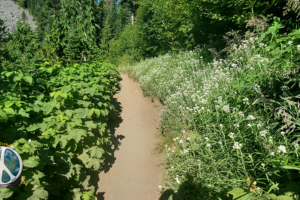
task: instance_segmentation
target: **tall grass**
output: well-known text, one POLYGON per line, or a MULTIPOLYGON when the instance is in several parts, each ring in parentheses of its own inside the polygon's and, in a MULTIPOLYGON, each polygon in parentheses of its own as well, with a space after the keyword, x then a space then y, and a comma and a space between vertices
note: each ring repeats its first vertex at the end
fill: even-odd
POLYGON ((291 88, 300 83, 296 77, 300 68, 295 64, 295 57, 299 56, 300 46, 292 43, 286 38, 281 41, 280 45, 285 45, 290 48, 284 53, 268 41, 264 43, 257 38, 252 37, 238 45, 232 45, 227 59, 214 59, 213 62, 207 64, 199 55, 199 51, 184 52, 174 55, 167 54, 158 58, 148 59, 133 66, 121 66, 120 70, 128 73, 132 77, 140 82, 145 95, 160 98, 166 107, 161 116, 161 130, 166 139, 162 144, 167 155, 165 166, 165 174, 166 186, 173 190, 173 199, 223 199, 230 198, 227 193, 234 188, 245 188, 244 192, 251 196, 273 193, 277 195, 285 195, 291 198, 299 198, 299 192, 292 190, 291 185, 299 187, 299 174, 298 170, 276 169, 283 166, 299 166, 299 143, 300 139, 299 130, 299 94, 293 93, 291 88), (170 139, 167 134, 176 133, 174 137, 170 139), (292 192, 287 194, 286 190, 292 192))

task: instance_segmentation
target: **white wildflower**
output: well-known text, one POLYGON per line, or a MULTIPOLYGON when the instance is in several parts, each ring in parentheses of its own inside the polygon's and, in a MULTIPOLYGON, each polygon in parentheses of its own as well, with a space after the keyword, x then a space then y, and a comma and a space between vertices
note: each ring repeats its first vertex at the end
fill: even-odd
POLYGON ((160 184, 159 186, 158 186, 160 190, 162 187, 160 184))
POLYGON ((244 102, 248 102, 250 100, 248 98, 244 98, 243 101, 244 102))
POLYGON ((256 119, 253 115, 249 115, 247 118, 247 120, 255 120, 256 119))
POLYGON ((277 152, 278 152, 281 153, 279 152, 286 153, 286 147, 282 145, 281 144, 278 148, 277 152))
POLYGON ((175 179, 178 184, 180 184, 180 182, 178 176, 178 174, 175 179))
POLYGON ((207 141, 209 141, 209 138, 207 137, 203 138, 207 141))
POLYGON ((233 139, 234 137, 234 133, 232 132, 231 131, 228 135, 229 137, 233 139))
POLYGON ((294 41, 289 41, 288 44, 292 46, 293 42, 294 41))
POLYGON ((183 135, 186 131, 184 130, 182 130, 183 135))
POLYGON ((282 131, 281 133, 284 137, 285 136, 285 132, 282 131))
POLYGON ((236 149, 240 149, 242 145, 241 143, 237 142, 235 142, 233 148, 236 149))
POLYGON ((275 155, 275 152, 271 152, 270 155, 273 156, 275 155))
POLYGON ((217 142, 221 145, 222 145, 222 141, 217 142))
POLYGON ((223 128, 223 124, 218 125, 222 128, 223 128))
POLYGON ((31 142, 31 139, 29 139, 28 142, 31 142))
POLYGON ((264 130, 259 132, 260 134, 260 136, 265 137, 266 137, 267 131, 268 130, 264 130))
POLYGON ((261 124, 257 124, 257 128, 261 127, 262 125, 261 124))
POLYGON ((272 136, 269 137, 269 142, 270 142, 274 141, 272 140, 272 136))
POLYGON ((208 143, 207 146, 209 149, 211 146, 211 144, 208 143))
POLYGON ((223 107, 224 112, 229 113, 230 111, 229 105, 228 104, 224 106, 223 107))
POLYGON ((190 137, 187 137, 187 141, 190 141, 190 137))
POLYGON ((240 110, 238 114, 242 117, 244 117, 243 111, 242 113, 240 110))
POLYGON ((178 142, 181 144, 184 142, 181 140, 178 142))

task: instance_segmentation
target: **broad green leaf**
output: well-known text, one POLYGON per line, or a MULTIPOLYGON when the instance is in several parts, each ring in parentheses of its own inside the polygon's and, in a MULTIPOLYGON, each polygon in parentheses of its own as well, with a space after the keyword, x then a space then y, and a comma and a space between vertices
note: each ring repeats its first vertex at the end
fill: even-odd
POLYGON ((32 132, 30 131, 34 131, 38 129, 40 127, 36 124, 34 124, 30 125, 27 129, 26 127, 26 130, 32 132))
POLYGON ((23 77, 23 74, 19 74, 13 78, 13 81, 16 82, 20 81, 23 77))
POLYGON ((8 198, 12 196, 13 192, 10 188, 1 188, 0 191, 0 197, 1 199, 6 198, 8 198))
POLYGON ((33 81, 32 77, 28 76, 25 76, 23 79, 28 83, 29 83, 31 86, 33 81))
POLYGON ((82 129, 75 129, 68 131, 70 136, 72 136, 72 137, 76 142, 77 143, 80 141, 82 136, 86 136, 86 130, 82 129))
POLYGON ((93 121, 86 121, 85 123, 89 130, 95 129, 97 127, 97 123, 96 125, 93 121))
POLYGON ((3 108, 3 111, 7 114, 9 114, 14 115, 15 113, 13 109, 11 108, 3 108))
POLYGON ((233 199, 237 199, 237 198, 246 194, 248 192, 243 191, 245 190, 241 188, 236 188, 232 190, 227 193, 233 195, 233 199))
POLYGON ((42 187, 39 188, 35 190, 34 189, 33 196, 34 198, 39 199, 48 199, 48 192, 42 187))
POLYGON ((95 109, 95 113, 99 118, 100 116, 100 110, 99 109, 95 109))
POLYGON ((36 104, 34 104, 33 107, 33 111, 35 112, 39 112, 40 110, 40 106, 36 104))
POLYGON ((87 88, 86 87, 85 92, 91 95, 92 96, 94 96, 96 92, 95 88, 91 87, 92 88, 87 88))
POLYGON ((76 118, 86 118, 88 115, 89 109, 85 109, 82 108, 74 110, 75 113, 78 113, 74 116, 76 116, 76 118))
POLYGON ((0 111, 0 120, 1 118, 4 119, 6 122, 8 118, 6 114, 6 113, 1 110, 0 111))
POLYGON ((279 196, 277 196, 277 200, 293 200, 294 198, 289 196, 281 195, 279 196))
POLYGON ((6 108, 8 108, 12 106, 16 101, 5 101, 4 104, 6 108))
POLYGON ((27 114, 23 108, 20 109, 18 114, 23 115, 21 116, 29 118, 30 117, 28 113, 27 114))
POLYGON ((23 164, 24 166, 29 168, 33 168, 39 165, 39 161, 35 159, 32 157, 31 157, 27 160, 23 161, 23 164))
POLYGON ((104 153, 105 153, 104 149, 102 148, 96 147, 98 146, 94 146, 89 149, 90 151, 90 156, 92 157, 101 158, 103 154, 104 153))
POLYGON ((59 140, 60 144, 61 142, 61 147, 64 148, 65 148, 66 144, 67 146, 68 140, 67 141, 68 137, 69 136, 63 135, 62 135, 59 140))

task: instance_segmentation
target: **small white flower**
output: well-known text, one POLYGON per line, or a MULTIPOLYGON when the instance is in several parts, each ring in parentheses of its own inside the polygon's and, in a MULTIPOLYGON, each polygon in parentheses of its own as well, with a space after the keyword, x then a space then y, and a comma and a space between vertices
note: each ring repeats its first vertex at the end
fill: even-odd
POLYGON ((168 150, 171 150, 169 147, 168 150))
POLYGON ((189 138, 188 136, 187 141, 190 141, 190 137, 189 138))
POLYGON ((184 142, 181 140, 178 142, 181 144, 184 142))
POLYGON ((229 105, 225 105, 224 107, 223 105, 223 111, 227 113, 231 112, 230 111, 229 105))
POLYGON ((177 191, 177 190, 173 192, 175 193, 179 192, 177 191))
POLYGON ((235 142, 233 148, 236 149, 240 149, 242 145, 241 143, 235 142))
POLYGON ((264 163, 263 163, 260 164, 263 166, 264 169, 265 165, 264 163))
POLYGON ((28 142, 31 142, 31 139, 29 139, 28 142))
POLYGON ((202 162, 198 159, 197 161, 201 163, 202 162))
POLYGON ((279 152, 286 153, 286 147, 282 145, 281 144, 278 148, 277 152, 278 152, 281 153, 279 152))
POLYGON ((271 152, 270 155, 273 156, 275 155, 275 152, 271 152))
POLYGON ((238 113, 241 117, 245 117, 244 116, 243 112, 239 111, 238 113))
POLYGON ((255 120, 256 119, 253 115, 249 115, 247 118, 247 120, 255 120))
POLYGON ((281 133, 284 137, 285 136, 285 132, 282 131, 281 133))
POLYGON ((300 45, 297 45, 297 48, 300 52, 300 45))
POLYGON ((178 176, 178 174, 175 179, 178 184, 180 184, 180 182, 178 176))
POLYGON ((264 130, 259 132, 260 134, 260 136, 265 137, 266 137, 267 131, 268 130, 264 130))
POLYGON ((203 138, 207 141, 209 141, 209 138, 207 137, 203 138))
POLYGON ((207 146, 209 149, 211 146, 211 144, 208 143, 207 146))
POLYGON ((168 145, 165 145, 166 148, 168 145))
POLYGON ((176 138, 173 138, 173 141, 176 141, 176 138))
POLYGON ((162 187, 160 184, 159 186, 158 186, 160 190, 162 187))
POLYGON ((262 125, 261 124, 257 124, 257 128, 261 127, 262 125))
POLYGON ((222 145, 222 141, 217 142, 221 145, 222 145))
POLYGON ((244 102, 248 102, 250 100, 248 98, 244 98, 243 101, 244 102))
POLYGON ((239 127, 239 124, 234 124, 234 127, 239 127))
POLYGON ((251 127, 252 125, 251 124, 247 124, 247 126, 251 127))
POLYGON ((231 131, 228 135, 229 137, 233 139, 234 137, 234 133, 232 132, 231 131))
POLYGON ((186 131, 184 130, 182 131, 183 135, 186 131))
POLYGON ((218 125, 222 128, 223 128, 223 124, 218 125))
POLYGON ((269 137, 269 142, 270 142, 274 141, 272 140, 272 136, 269 137))
POLYGON ((171 166, 171 169, 174 169, 174 166, 171 166))
POLYGON ((288 44, 292 46, 293 42, 294 41, 289 41, 288 44))

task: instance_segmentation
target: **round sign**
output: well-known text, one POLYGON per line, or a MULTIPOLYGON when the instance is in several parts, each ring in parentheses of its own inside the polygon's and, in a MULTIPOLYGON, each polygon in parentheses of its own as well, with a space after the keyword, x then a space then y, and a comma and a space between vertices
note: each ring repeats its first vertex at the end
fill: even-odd
POLYGON ((23 162, 19 154, 13 149, 9 147, 5 146, 0 146, 0 185, 5 185, 13 183, 18 178, 20 177, 23 167, 23 162))

